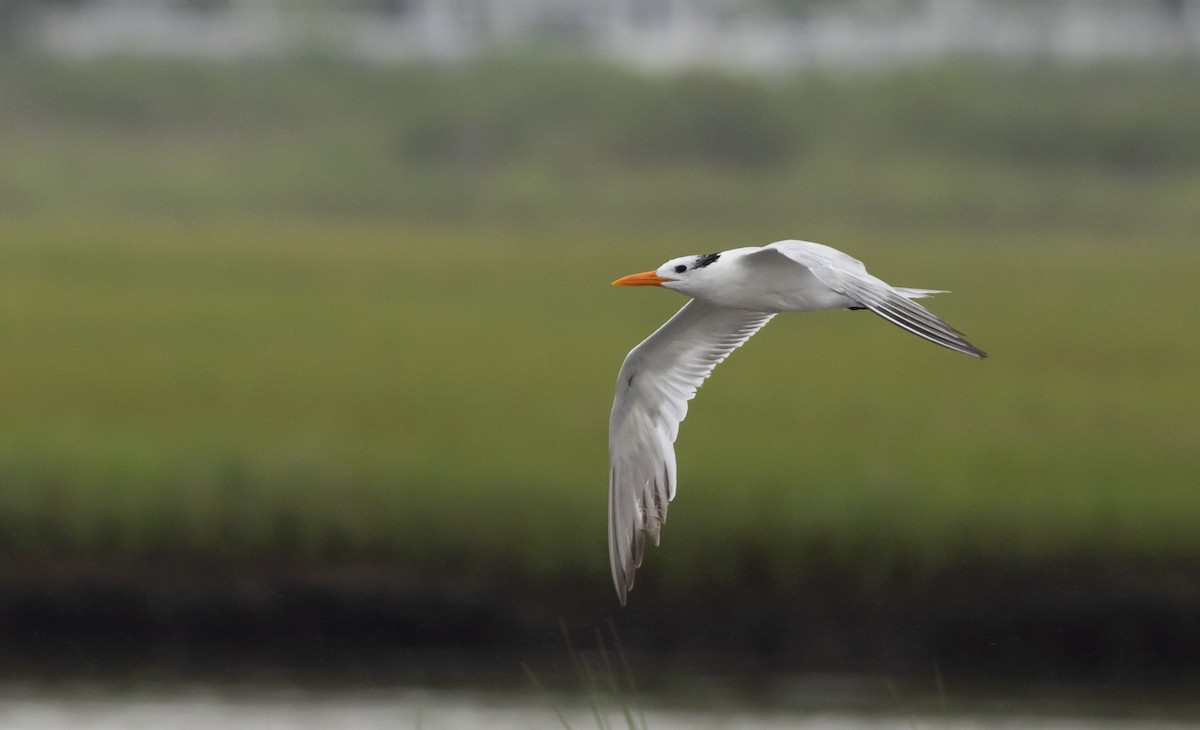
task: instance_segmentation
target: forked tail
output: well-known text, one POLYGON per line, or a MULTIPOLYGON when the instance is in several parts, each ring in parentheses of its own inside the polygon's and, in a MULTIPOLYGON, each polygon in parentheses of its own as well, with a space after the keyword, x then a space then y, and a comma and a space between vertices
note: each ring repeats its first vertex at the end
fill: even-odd
POLYGON ((921 299, 932 295, 950 292, 947 290, 935 290, 912 288, 896 287, 895 290, 908 299, 921 299))

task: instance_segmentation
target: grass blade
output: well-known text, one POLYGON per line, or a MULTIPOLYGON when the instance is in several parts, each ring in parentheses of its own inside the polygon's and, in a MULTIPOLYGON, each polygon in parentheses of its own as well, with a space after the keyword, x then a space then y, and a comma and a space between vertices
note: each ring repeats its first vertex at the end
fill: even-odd
POLYGON ((540 681, 532 670, 526 663, 522 662, 521 666, 526 675, 537 690, 547 698, 553 712, 566 730, 572 730, 565 715, 562 711, 559 706, 552 698, 549 692, 540 681))

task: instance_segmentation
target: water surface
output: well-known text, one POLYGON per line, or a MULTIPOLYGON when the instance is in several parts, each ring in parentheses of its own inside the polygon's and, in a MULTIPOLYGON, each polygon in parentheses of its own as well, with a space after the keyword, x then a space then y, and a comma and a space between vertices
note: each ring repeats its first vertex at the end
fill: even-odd
MULTIPOLYGON (((358 691, 320 691, 196 686, 155 692, 135 691, 125 693, 83 688, 52 690, 10 686, 0 694, 0 726, 9 730, 176 728, 187 730, 279 730, 295 728, 313 730, 365 730, 407 728, 426 730, 534 730, 560 728, 629 728, 625 708, 611 703, 600 709, 604 725, 584 699, 565 700, 551 695, 405 689, 358 691)), ((942 713, 917 715, 894 712, 854 714, 841 711, 797 712, 759 711, 738 707, 694 710, 679 706, 661 707, 651 706, 630 710, 636 724, 650 730, 719 729, 746 730, 843 730, 936 728, 1081 730, 1088 727, 1103 730, 1164 729, 1200 727, 1198 723, 1134 717, 1122 718, 942 713)))

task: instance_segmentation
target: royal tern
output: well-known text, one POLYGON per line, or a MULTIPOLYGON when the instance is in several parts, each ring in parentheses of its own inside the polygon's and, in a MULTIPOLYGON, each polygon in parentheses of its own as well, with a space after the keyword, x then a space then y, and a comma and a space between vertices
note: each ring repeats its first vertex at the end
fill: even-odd
POLYGON ((690 400, 712 369, 780 312, 798 312, 840 308, 865 309, 933 343, 982 359, 986 354, 967 341, 962 334, 912 300, 943 291, 895 287, 869 274, 860 261, 829 246, 789 239, 761 247, 738 248, 714 254, 687 256, 670 260, 656 270, 623 277, 612 283, 618 286, 662 286, 692 298, 674 316, 627 354, 619 373, 609 427, 609 549, 613 581, 622 606, 642 560, 647 533, 657 546, 668 506, 676 492, 676 464, 673 445, 690 400))

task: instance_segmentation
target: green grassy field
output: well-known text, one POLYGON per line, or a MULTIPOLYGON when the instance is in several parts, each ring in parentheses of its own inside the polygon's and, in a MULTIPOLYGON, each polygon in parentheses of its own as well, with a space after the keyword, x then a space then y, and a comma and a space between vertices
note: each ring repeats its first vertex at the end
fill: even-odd
MULTIPOLYGON (((514 560, 532 571, 605 570, 605 434, 613 380, 623 354, 683 302, 670 292, 613 289, 609 280, 683 252, 720 247, 722 239, 681 233, 646 242, 572 232, 256 220, 200 227, 95 219, 84 222, 8 221, 4 226, 3 416, 4 550, 11 555, 46 552, 362 555, 415 560, 514 560)), ((892 561, 935 569, 972 553, 1025 560, 1072 555, 1164 557, 1200 552, 1194 525, 1200 516, 1200 405, 1194 383, 1200 343, 1188 334, 1187 313, 1199 306, 1200 251, 1163 243, 1139 247, 1095 239, 888 240, 866 233, 835 242, 869 260, 879 274, 903 284, 954 288, 931 305, 993 354, 981 363, 934 348, 866 313, 833 312, 780 318, 719 369, 694 403, 678 444, 681 485, 661 549, 650 556, 683 583, 733 567, 741 548, 765 550, 783 577, 814 561, 873 571, 892 561)))
MULTIPOLYGON (((776 145, 698 161, 685 140, 645 165, 631 134, 589 130, 565 161, 524 132, 485 141, 483 158, 455 162, 478 130, 437 136, 438 120, 485 118, 504 106, 475 96, 482 81, 465 72, 269 68, 255 72, 119 62, 98 69, 31 62, 0 80, 7 144, 0 151, 0 347, 0 551, 13 558, 57 555, 380 558, 450 571, 512 566, 527 576, 586 573, 605 583, 606 428, 614 377, 624 354, 684 302, 671 292, 612 289, 611 280, 676 256, 801 236, 844 248, 896 285, 953 289, 929 305, 993 356, 982 363, 931 346, 862 311, 782 316, 719 369, 694 402, 679 439, 680 490, 659 548, 647 557, 666 589, 685 593, 733 576, 747 555, 761 556, 778 583, 830 568, 869 578, 895 570, 935 572, 972 556, 1029 564, 1078 556, 1101 561, 1153 561, 1200 557, 1200 388, 1200 346, 1190 314, 1200 309, 1196 195, 1195 98, 1178 96, 1186 71, 1038 72, 1026 99, 1027 71, 928 71, 881 78, 813 79, 759 85, 733 80, 670 82, 584 68, 602 101, 560 83, 549 107, 585 117, 606 99, 711 98, 714 89, 797 116, 795 140, 770 124, 726 134, 776 145), (1108 115, 1071 133, 1113 90, 1136 90, 1142 106, 1108 115), (1052 98, 1040 124, 1061 136, 1042 141, 1014 109, 1052 98), (476 117, 454 106, 474 99, 476 117)), ((543 79, 502 86, 518 95, 543 79)))

